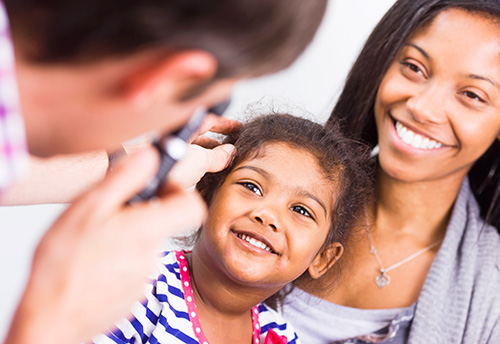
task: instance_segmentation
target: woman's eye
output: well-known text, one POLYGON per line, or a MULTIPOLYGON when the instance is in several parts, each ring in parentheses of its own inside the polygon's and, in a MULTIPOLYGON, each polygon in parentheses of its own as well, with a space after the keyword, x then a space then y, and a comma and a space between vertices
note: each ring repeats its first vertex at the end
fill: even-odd
POLYGON ((476 100, 482 103, 485 103, 485 100, 480 97, 475 93, 471 91, 466 91, 465 90, 464 95, 471 99, 476 100))
POLYGON ((400 63, 411 71, 418 74, 422 74, 423 76, 423 72, 417 65, 410 62, 405 61, 400 63))
POLYGON ((291 209, 291 210, 300 214, 301 215, 312 218, 312 216, 304 207, 300 206, 293 206, 291 209))
POLYGON ((254 183, 248 182, 240 182, 242 183, 238 183, 248 189, 254 193, 260 196, 262 196, 262 192, 261 191, 254 183))

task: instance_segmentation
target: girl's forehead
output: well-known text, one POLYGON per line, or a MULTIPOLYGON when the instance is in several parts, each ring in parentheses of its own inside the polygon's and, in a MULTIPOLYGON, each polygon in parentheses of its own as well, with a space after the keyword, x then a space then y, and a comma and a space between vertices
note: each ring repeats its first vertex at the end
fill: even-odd
MULTIPOLYGON (((331 181, 333 179, 337 180, 341 171, 339 167, 327 172, 327 168, 322 166, 319 155, 314 149, 310 150, 304 147, 287 142, 277 141, 272 141, 264 144, 253 151, 240 161, 235 168, 239 165, 246 164, 251 162, 261 164, 277 170, 277 174, 281 172, 281 167, 283 172, 287 171, 289 166, 293 162, 298 161, 297 168, 292 172, 299 173, 304 171, 309 172, 313 171, 317 174, 317 178, 327 181, 331 181), (279 165, 277 162, 283 160, 284 165, 279 165)), ((332 164, 324 164, 327 165, 334 165, 332 164)))
MULTIPOLYGON (((263 144, 252 151, 243 159, 237 164, 239 165, 251 162, 267 165, 271 167, 276 167, 277 160, 285 159, 291 162, 297 160, 312 160, 316 161, 317 157, 313 153, 306 149, 287 142, 276 141, 272 141, 263 144)), ((314 166, 310 166, 310 168, 314 168, 314 166)), ((286 168, 286 165, 281 167, 286 168)), ((305 169, 308 166, 304 166, 305 169)))
POLYGON ((276 183, 280 183, 289 187, 298 186, 323 194, 322 190, 326 190, 325 194, 331 195, 335 194, 335 190, 338 186, 324 171, 320 165, 316 156, 311 152, 306 149, 284 142, 271 142, 260 147, 258 155, 251 155, 247 158, 239 162, 234 168, 232 172, 243 170, 250 170, 263 176, 276 183))

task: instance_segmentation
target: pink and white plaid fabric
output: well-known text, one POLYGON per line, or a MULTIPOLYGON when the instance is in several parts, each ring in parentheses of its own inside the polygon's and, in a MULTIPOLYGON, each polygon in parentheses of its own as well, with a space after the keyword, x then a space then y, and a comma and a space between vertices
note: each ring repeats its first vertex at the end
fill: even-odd
POLYGON ((4 189, 14 180, 26 174, 28 165, 28 159, 26 139, 23 119, 21 115, 18 90, 15 74, 15 64, 13 48, 10 34, 7 14, 3 2, 0 1, 0 195, 2 189, 4 189))

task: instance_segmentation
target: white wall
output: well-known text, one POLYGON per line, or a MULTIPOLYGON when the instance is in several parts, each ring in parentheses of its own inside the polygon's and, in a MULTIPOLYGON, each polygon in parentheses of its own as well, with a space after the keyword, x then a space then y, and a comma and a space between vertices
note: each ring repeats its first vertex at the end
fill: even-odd
MULTIPOLYGON (((315 39, 303 56, 287 70, 274 75, 243 82, 237 85, 233 93, 233 101, 227 112, 228 116, 244 119, 246 104, 259 102, 259 107, 285 110, 315 118, 319 122, 325 122, 352 63, 372 28, 387 9, 393 4, 395 0, 335 0, 330 4, 324 21, 315 39)), ((42 206, 0 207, 0 232, 2 236, 0 243, 0 338, 3 337, 16 304, 22 292, 28 274, 33 251, 38 241, 55 217, 64 209, 64 205, 40 205, 42 206)))

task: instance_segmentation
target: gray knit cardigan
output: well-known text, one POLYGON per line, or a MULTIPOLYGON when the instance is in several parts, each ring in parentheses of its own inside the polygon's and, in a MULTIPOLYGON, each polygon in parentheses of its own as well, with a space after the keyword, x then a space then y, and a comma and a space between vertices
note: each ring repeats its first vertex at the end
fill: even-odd
POLYGON ((479 215, 479 209, 466 178, 458 195, 443 243, 433 262, 418 300, 414 318, 411 328, 408 342, 412 344, 451 343, 478 344, 483 343, 500 344, 500 236, 494 227, 485 226, 479 215))

